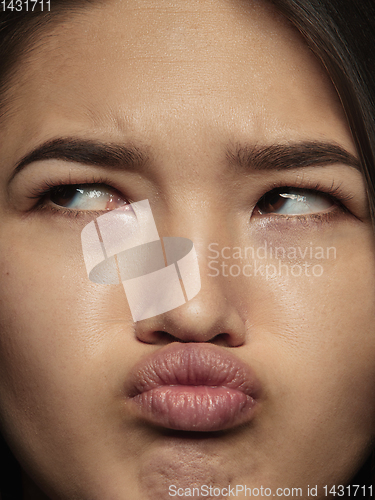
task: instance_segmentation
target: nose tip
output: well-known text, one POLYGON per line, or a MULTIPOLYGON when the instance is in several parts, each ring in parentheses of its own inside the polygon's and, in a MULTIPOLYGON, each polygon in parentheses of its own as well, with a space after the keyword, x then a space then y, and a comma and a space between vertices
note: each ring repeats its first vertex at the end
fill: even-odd
POLYGON ((175 341, 182 342, 209 342, 232 347, 236 347, 245 343, 246 333, 246 325, 234 303, 226 297, 222 290, 206 283, 197 296, 183 305, 160 315, 136 323, 135 332, 138 339, 143 342, 152 344, 167 343, 175 341))

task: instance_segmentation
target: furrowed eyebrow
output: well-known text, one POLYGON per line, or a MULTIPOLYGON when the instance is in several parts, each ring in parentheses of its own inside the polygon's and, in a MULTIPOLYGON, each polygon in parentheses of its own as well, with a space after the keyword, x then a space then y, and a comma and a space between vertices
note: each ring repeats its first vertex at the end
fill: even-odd
POLYGON ((313 141, 290 144, 277 144, 265 146, 252 145, 250 146, 239 147, 234 151, 227 150, 227 158, 231 164, 242 169, 259 170, 281 170, 314 166, 330 165, 339 163, 347 165, 361 171, 361 166, 359 160, 353 155, 337 144, 313 141))
POLYGON ((38 161, 52 159, 57 159, 89 165, 108 167, 115 169, 134 169, 145 164, 148 160, 147 156, 138 149, 132 146, 128 147, 127 146, 110 143, 104 143, 99 141, 71 138, 58 138, 44 143, 23 157, 17 164, 12 174, 10 181, 27 166, 31 163, 38 161))
MULTIPOLYGON (((257 145, 241 146, 227 152, 227 158, 232 165, 241 169, 258 170, 282 170, 286 169, 328 165, 342 163, 361 171, 360 162, 356 157, 337 144, 312 141, 289 144, 257 145)), ((51 140, 44 143, 23 157, 16 165, 9 182, 28 165, 37 161, 55 159, 103 167, 110 167, 117 170, 130 169, 135 169, 145 165, 148 160, 148 156, 133 146, 127 146, 93 140, 80 139, 68 137, 51 140)))

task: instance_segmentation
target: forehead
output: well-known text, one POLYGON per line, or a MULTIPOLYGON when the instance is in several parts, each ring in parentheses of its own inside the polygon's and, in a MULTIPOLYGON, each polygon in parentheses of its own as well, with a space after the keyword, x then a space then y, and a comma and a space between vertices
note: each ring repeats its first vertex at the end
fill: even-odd
POLYGON ((22 135, 25 143, 67 133, 92 133, 131 134, 134 139, 149 136, 149 141, 193 134, 199 130, 205 141, 211 135, 227 136, 234 141, 243 139, 264 142, 305 139, 325 139, 327 135, 354 151, 340 104, 331 82, 297 30, 267 2, 236 0, 172 0, 133 0, 99 3, 65 19, 63 23, 47 33, 20 70, 14 85, 18 136, 22 135))

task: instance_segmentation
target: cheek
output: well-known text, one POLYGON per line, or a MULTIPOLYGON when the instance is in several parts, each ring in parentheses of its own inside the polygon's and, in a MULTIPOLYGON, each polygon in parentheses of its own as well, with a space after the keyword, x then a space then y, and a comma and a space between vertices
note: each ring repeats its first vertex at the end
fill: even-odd
MULTIPOLYGON (((322 265, 323 273, 318 277, 302 275, 294 277, 285 273, 268 279, 264 276, 247 282, 247 290, 242 293, 253 298, 246 303, 246 313, 249 320, 249 343, 247 347, 248 358, 255 367, 265 384, 266 394, 263 417, 259 424, 264 433, 273 433, 282 451, 279 464, 286 463, 284 453, 287 448, 294 472, 300 467, 299 463, 308 463, 313 478, 323 477, 321 463, 327 463, 327 470, 336 471, 344 478, 349 477, 368 449, 375 432, 375 298, 375 267, 372 232, 352 231, 329 238, 314 236, 309 233, 295 245, 295 240, 284 237, 283 247, 301 247, 302 251, 307 247, 335 247, 336 251, 329 259, 284 259, 280 262, 290 268, 294 265, 302 266, 303 262, 322 265)), ((275 259, 267 258, 262 263, 279 265, 275 259)))
MULTIPOLYGON (((2 407, 1 415, 11 414, 12 418, 6 419, 6 424, 15 427, 7 432, 46 433, 54 425, 58 425, 63 414, 67 421, 66 425, 80 419, 80 411, 89 415, 97 401, 115 392, 117 387, 106 388, 104 382, 111 363, 110 357, 115 345, 124 345, 128 337, 132 337, 131 318, 122 286, 97 285, 88 281, 78 238, 67 239, 56 249, 56 234, 27 243, 27 235, 15 234, 2 239, 1 255, 8 256, 0 262, 1 283, 0 288, 0 399, 2 407)), ((127 368, 127 358, 123 358, 119 379, 127 368)), ((113 386, 118 382, 114 377, 113 386)), ((115 356, 114 365, 118 362, 115 356)))
POLYGON ((312 231, 309 227, 293 232, 272 232, 257 243, 266 248, 257 264, 264 264, 264 276, 242 280, 243 294, 250 298, 245 307, 248 320, 259 325, 255 330, 255 339, 260 342, 273 341, 288 348, 302 364, 308 359, 312 363, 326 362, 333 368, 344 369, 344 365, 353 366, 372 361, 372 349, 375 345, 375 329, 373 321, 375 314, 375 249, 372 229, 353 224, 342 224, 332 228, 312 231))

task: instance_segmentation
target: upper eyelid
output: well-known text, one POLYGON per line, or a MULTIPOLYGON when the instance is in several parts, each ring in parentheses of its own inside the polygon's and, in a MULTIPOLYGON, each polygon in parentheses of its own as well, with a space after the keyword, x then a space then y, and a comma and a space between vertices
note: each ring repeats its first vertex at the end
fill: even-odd
MULTIPOLYGON (((348 201, 353 198, 353 194, 343 193, 340 185, 336 186, 332 183, 330 187, 323 186, 319 183, 313 183, 300 181, 300 182, 293 184, 284 184, 280 183, 278 186, 274 186, 266 191, 264 193, 259 199, 273 191, 292 190, 296 190, 314 193, 319 193, 331 197, 339 202, 348 201)), ((125 193, 116 187, 107 180, 102 178, 92 179, 82 182, 52 181, 50 182, 44 181, 45 188, 35 188, 35 195, 29 197, 32 198, 36 198, 49 193, 56 189, 63 188, 61 187, 75 186, 100 187, 117 192, 121 196, 126 197, 125 193)))
POLYGON ((36 186, 30 190, 30 194, 27 198, 34 199, 38 199, 49 194, 54 190, 66 186, 102 186, 108 189, 115 191, 122 196, 127 197, 122 191, 112 184, 106 179, 101 178, 87 180, 82 182, 70 182, 59 180, 56 181, 46 180, 43 181, 42 185, 36 186))
MULTIPOLYGON (((355 186, 359 187, 358 178, 353 180, 350 185, 350 191, 348 188, 348 179, 345 180, 341 174, 341 170, 334 166, 334 171, 328 176, 324 174, 329 170, 325 166, 321 176, 319 168, 319 177, 322 181, 317 181, 317 170, 301 173, 292 170, 272 176, 263 183, 259 184, 255 194, 258 199, 253 199, 255 203, 265 194, 270 190, 281 187, 312 190, 321 192, 334 197, 339 202, 344 203, 356 197, 357 201, 347 206, 350 212, 352 207, 361 213, 365 213, 365 209, 359 205, 362 197, 358 197, 358 190, 355 186)), ((45 178, 45 169, 40 169, 38 176, 43 176, 42 180, 37 183, 30 177, 26 184, 35 183, 32 189, 28 188, 28 191, 32 194, 28 197, 32 199, 37 199, 41 196, 47 194, 51 189, 63 185, 85 185, 89 186, 100 185, 116 191, 119 195, 125 198, 130 203, 136 201, 137 196, 136 192, 132 192, 131 187, 129 183, 115 177, 108 172, 101 169, 94 171, 89 168, 82 171, 81 167, 76 170, 69 170, 57 168, 51 172, 51 178, 45 178)))
MULTIPOLYGON (((263 210, 260 208, 261 202, 265 199, 267 195, 272 195, 272 192, 281 196, 283 192, 292 191, 296 192, 297 195, 304 193, 308 193, 312 195, 319 195, 323 198, 327 198, 337 207, 344 211, 348 211, 347 207, 337 198, 326 192, 318 190, 312 189, 301 189, 290 187, 282 187, 266 192, 258 202, 257 207, 259 204, 259 210, 263 210)), ((270 215, 285 215, 280 213, 276 211, 274 212, 264 212, 265 214, 270 215)), ((290 199, 286 196, 284 200, 286 204, 290 199)), ((308 199, 303 202, 309 205, 308 199)), ((311 215, 318 213, 319 212, 311 212, 311 215)), ((309 212, 304 215, 309 216, 309 212)), ((322 212, 327 211, 323 209, 322 212)), ((294 216, 291 213, 290 216, 294 216)))
MULTIPOLYGON (((328 191, 315 188, 321 187, 317 185, 314 189, 310 188, 305 188, 290 186, 284 186, 275 189, 269 190, 257 201, 257 206, 260 201, 263 198, 269 193, 273 191, 297 191, 314 194, 320 194, 323 196, 329 197, 336 205, 347 211, 347 209, 342 203, 339 199, 332 195, 331 192, 336 192, 338 188, 334 189, 332 185, 329 193, 328 191)), ((97 189, 104 188, 110 191, 118 193, 121 197, 125 198, 118 190, 107 184, 102 182, 98 183, 92 182, 85 183, 58 184, 51 187, 48 191, 50 194, 55 189, 72 186, 82 187, 87 186, 87 189, 97 189)), ((83 209, 75 208, 70 209, 62 205, 60 210, 64 210, 66 211, 70 210, 78 212, 81 211, 87 211, 87 209, 83 209)), ((274 215, 280 215, 276 211, 274 215)), ((132 203, 130 201, 126 200, 128 203, 132 203)), ((307 213, 304 215, 309 216, 309 214, 307 213)), ((56 206, 60 206, 56 204, 52 201, 56 206)), ((312 216, 315 212, 311 212, 312 216)))
POLYGON ((77 184, 73 183, 71 184, 57 185, 50 188, 46 192, 44 196, 45 198, 49 194, 54 193, 52 192, 57 191, 60 189, 71 187, 76 187, 77 190, 86 186, 88 186, 87 190, 98 191, 107 191, 110 195, 114 194, 121 198, 122 198, 126 201, 128 201, 126 196, 117 189, 109 185, 102 183, 86 183, 88 184, 82 183, 77 184))
POLYGON ((333 199, 339 203, 343 204, 350 201, 354 196, 353 194, 348 192, 342 188, 342 183, 338 184, 331 182, 330 186, 321 184, 320 182, 314 182, 307 180, 302 180, 291 184, 286 184, 281 182, 273 186, 272 188, 265 192, 263 196, 273 191, 276 192, 284 190, 296 190, 314 193, 320 193, 324 195, 328 196, 333 199))

